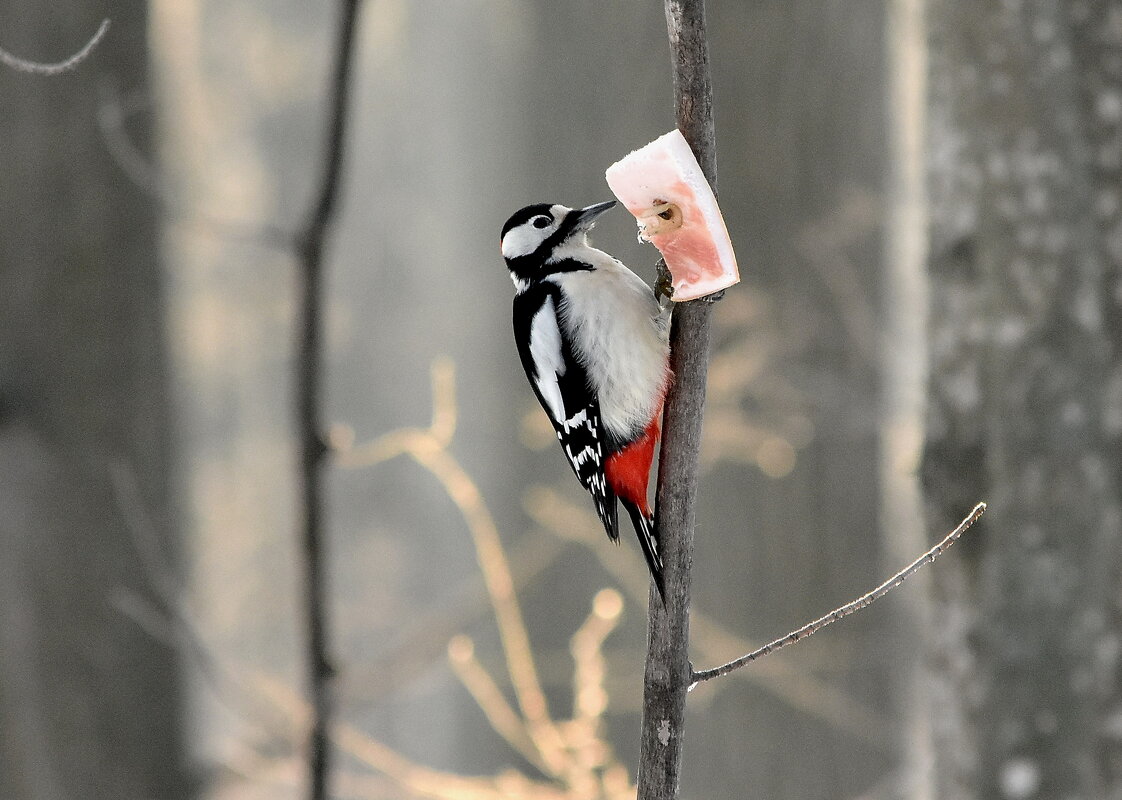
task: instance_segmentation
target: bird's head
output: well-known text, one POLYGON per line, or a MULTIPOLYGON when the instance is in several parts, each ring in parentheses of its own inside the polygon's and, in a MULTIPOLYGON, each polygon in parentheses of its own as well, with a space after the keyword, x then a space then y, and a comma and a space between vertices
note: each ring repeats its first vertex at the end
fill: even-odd
POLYGON ((548 272, 545 268, 560 247, 578 237, 582 241, 599 216, 616 205, 614 200, 574 210, 563 205, 536 204, 520 209, 507 220, 501 231, 500 249, 516 284, 532 281, 548 272))

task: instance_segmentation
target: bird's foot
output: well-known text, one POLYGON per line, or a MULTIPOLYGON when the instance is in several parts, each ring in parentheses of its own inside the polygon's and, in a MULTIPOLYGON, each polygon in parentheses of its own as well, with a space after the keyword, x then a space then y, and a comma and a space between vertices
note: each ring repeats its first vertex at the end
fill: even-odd
POLYGON ((665 305, 665 302, 671 300, 674 293, 673 280, 670 272, 666 265, 664 260, 660 259, 656 266, 656 278, 654 286, 654 292, 659 301, 660 305, 665 305))

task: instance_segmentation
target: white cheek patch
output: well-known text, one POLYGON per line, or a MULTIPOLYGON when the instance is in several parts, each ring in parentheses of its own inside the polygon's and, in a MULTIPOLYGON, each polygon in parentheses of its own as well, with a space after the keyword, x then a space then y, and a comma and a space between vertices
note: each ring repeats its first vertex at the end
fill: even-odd
POLYGON ((550 208, 550 213, 553 218, 553 222, 545 228, 536 228, 531 220, 507 232, 500 244, 501 252, 504 258, 509 259, 517 258, 531 254, 551 235, 556 231, 561 221, 570 210, 566 206, 555 205, 550 208))
POLYGON ((507 232, 501 242, 501 252, 504 258, 513 259, 530 254, 538 247, 543 239, 542 230, 536 229, 529 222, 507 232))

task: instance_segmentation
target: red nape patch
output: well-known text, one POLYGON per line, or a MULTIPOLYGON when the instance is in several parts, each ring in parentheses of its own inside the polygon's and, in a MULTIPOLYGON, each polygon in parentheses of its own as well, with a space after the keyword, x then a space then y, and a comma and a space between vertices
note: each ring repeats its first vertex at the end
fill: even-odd
POLYGON ((649 516, 650 512, 647 500, 647 488, 654 450, 660 436, 660 420, 657 414, 644 432, 642 436, 623 449, 609 456, 605 463, 605 473, 609 484, 616 495, 638 506, 645 515, 649 516))

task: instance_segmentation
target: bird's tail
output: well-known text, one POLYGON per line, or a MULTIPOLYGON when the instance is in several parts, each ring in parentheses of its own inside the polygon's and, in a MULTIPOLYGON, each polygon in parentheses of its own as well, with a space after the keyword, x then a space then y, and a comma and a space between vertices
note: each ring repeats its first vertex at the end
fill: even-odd
POLYGON ((601 521, 610 540, 615 543, 619 543, 617 511, 617 501, 615 495, 608 491, 593 492, 593 498, 597 514, 601 521))
POLYGON ((663 573, 663 563, 660 546, 656 533, 653 516, 643 510, 640 506, 620 496, 620 501, 629 514, 637 534, 638 539, 652 577, 658 590, 660 598, 665 602, 663 573))

